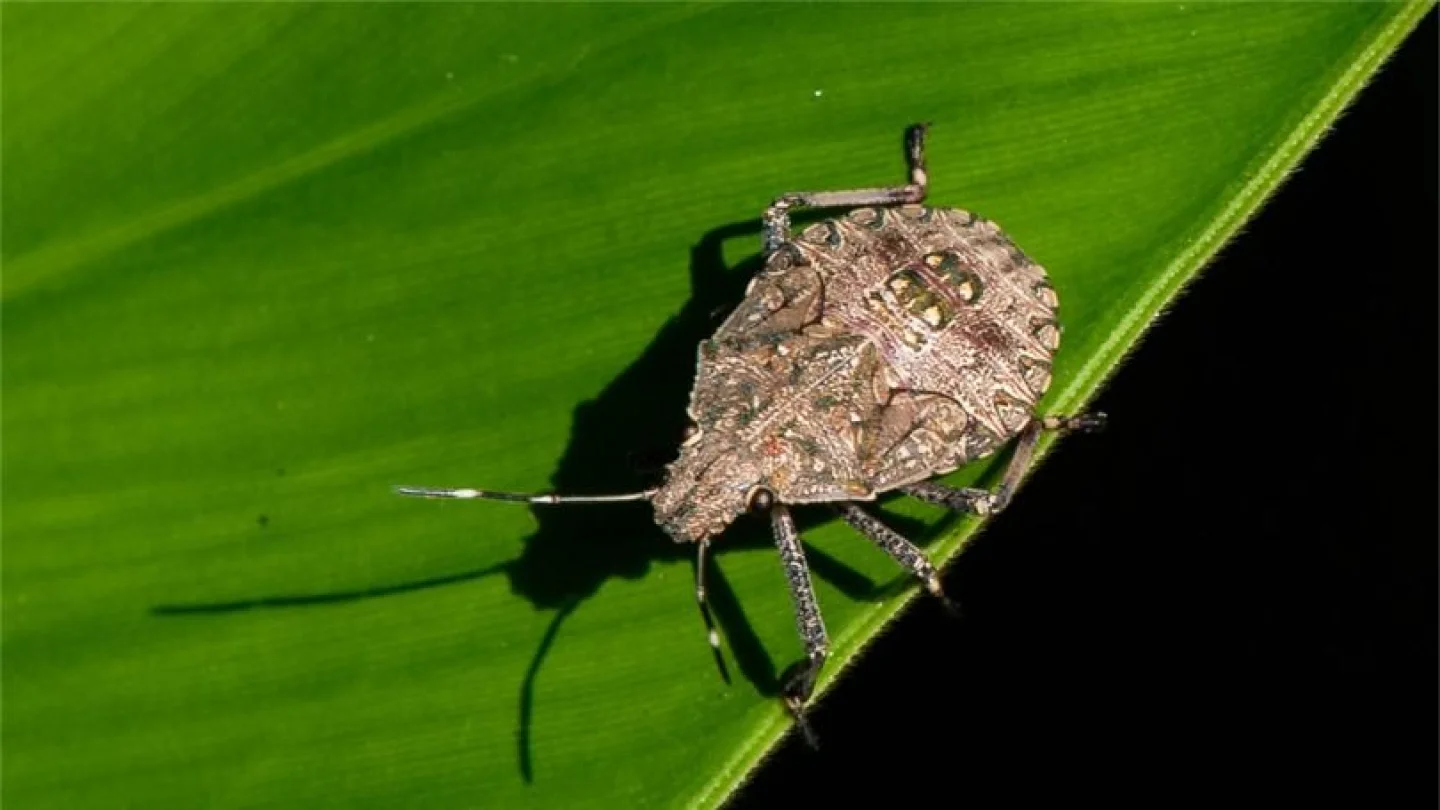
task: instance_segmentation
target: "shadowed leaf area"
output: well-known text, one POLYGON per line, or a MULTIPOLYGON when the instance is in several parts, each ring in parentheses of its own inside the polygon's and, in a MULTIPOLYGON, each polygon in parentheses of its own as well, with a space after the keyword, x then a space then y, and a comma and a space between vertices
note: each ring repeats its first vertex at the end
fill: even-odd
MULTIPOLYGON (((901 128, 928 120, 931 203, 968 208, 996 221, 1052 275, 1066 330, 1046 411, 1081 408, 1156 315, 1257 207, 1429 6, 1372 4, 987 4, 904 6, 508 5, 5 5, 3 12, 4 508, 5 800, 17 807, 717 806, 786 730, 778 676, 800 653, 783 576, 762 522, 743 518, 716 546, 709 586, 725 647, 717 667, 693 601, 694 548, 671 543, 642 504, 562 508, 397 499, 393 484, 601 493, 653 486, 680 439, 697 345, 736 303, 759 264, 759 211, 779 192, 884 185, 902 180, 901 128)), ((798 513, 834 649, 822 691, 916 590, 886 556, 820 509, 798 513)), ((904 498, 883 503, 884 519, 944 560, 978 527, 904 498)), ((956 473, 953 484, 994 479, 993 463, 956 473)))

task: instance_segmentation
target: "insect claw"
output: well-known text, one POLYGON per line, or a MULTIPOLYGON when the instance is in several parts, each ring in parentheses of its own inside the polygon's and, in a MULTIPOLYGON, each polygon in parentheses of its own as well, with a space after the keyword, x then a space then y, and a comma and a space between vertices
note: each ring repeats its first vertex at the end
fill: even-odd
POLYGON ((958 604, 944 593, 938 575, 932 575, 924 583, 927 591, 938 601, 948 614, 955 618, 961 618, 963 614, 958 604))
POLYGON ((791 712, 796 724, 802 735, 808 748, 814 751, 818 751, 819 747, 818 738, 803 711, 797 708, 791 707, 791 712))
POLYGON ((1008 506, 1012 496, 1010 488, 1006 485, 1002 483, 997 489, 982 501, 984 505, 982 515, 993 515, 998 513, 1008 506))
POLYGON ((808 747, 813 750, 818 750, 818 738, 809 722, 805 709, 805 704, 808 696, 787 690, 784 696, 784 704, 802 735, 808 747))
POLYGON ((1098 411, 1062 417, 1046 417, 1043 421, 1043 425, 1046 429, 1067 432, 1076 432, 1093 433, 1102 431, 1105 427, 1108 420, 1107 414, 1098 411))

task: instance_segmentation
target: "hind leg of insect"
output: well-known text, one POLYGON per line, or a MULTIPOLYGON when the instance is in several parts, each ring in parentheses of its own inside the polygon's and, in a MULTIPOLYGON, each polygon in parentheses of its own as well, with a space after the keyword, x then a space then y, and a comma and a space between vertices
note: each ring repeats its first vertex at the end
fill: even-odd
POLYGON ((1104 413, 1097 413, 1069 416, 1053 416, 1038 418, 1032 421, 1021 434, 1001 482, 994 491, 975 488, 950 487, 932 482, 920 482, 902 487, 901 491, 919 499, 954 509, 984 516, 1000 512, 1008 505, 1032 457, 1041 434, 1046 430, 1094 432, 1102 428, 1106 418, 1104 413))
POLYGON ((804 718, 803 709, 812 693, 819 673, 828 655, 828 638, 813 588, 808 567, 793 518, 784 504, 776 503, 769 509, 773 532, 795 608, 797 625, 805 647, 805 658, 788 668, 782 680, 783 696, 786 706, 797 721, 810 744, 814 745, 815 740, 804 718))
POLYGON ((944 606, 953 613, 959 614, 959 608, 944 594, 937 571, 923 551, 891 528, 853 503, 845 503, 834 506, 845 521, 878 546, 919 579, 930 593, 941 601, 944 606))
POLYGON ((926 196, 928 183, 924 157, 924 142, 928 124, 914 124, 907 128, 905 134, 905 147, 909 182, 902 186, 818 192, 792 192, 778 197, 766 210, 762 217, 764 252, 767 256, 789 240, 789 212, 796 207, 820 208, 877 205, 892 205, 923 202, 926 196))

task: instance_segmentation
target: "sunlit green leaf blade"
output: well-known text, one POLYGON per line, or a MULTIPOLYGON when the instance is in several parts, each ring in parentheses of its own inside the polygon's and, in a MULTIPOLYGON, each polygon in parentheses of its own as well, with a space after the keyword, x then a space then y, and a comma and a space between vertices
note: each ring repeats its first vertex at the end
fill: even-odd
MULTIPOLYGON (((394 483, 612 492, 643 485, 631 454, 676 443, 697 342, 736 301, 760 245, 754 219, 776 193, 899 182, 901 128, 931 120, 932 203, 967 207, 999 222, 1055 279, 1066 327, 1048 410, 1079 409, 1162 309, 1273 190, 1431 4, 1013 4, 901 5, 4 4, 3 9, 3 490, 4 798, 11 807, 715 806, 787 728, 775 682, 799 651, 783 577, 761 525, 740 525, 718 548, 713 586, 732 683, 719 678, 693 605, 691 550, 668 542, 641 505, 552 509, 398 499, 394 483)), ((803 521, 834 650, 827 685, 915 591, 880 551, 818 512, 803 521)), ((939 557, 953 555, 977 526, 898 498, 884 509, 939 557)))

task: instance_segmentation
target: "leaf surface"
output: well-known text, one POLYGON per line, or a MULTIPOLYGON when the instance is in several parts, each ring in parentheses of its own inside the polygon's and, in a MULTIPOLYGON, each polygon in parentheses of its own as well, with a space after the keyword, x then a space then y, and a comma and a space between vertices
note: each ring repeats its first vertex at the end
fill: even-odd
MULTIPOLYGON (((736 301, 756 264, 758 212, 778 192, 898 183, 902 127, 931 120, 931 200, 994 218, 1053 276, 1066 329, 1047 410, 1079 409, 1162 309, 1281 180, 1431 4, 1039 4, 909 5, 5 4, 3 12, 4 793, 14 807, 717 806, 785 730, 777 676, 800 652, 783 577, 762 525, 741 525, 719 545, 712 585, 732 683, 718 677, 692 603, 692 551, 665 540, 642 505, 556 509, 400 500, 388 488, 402 483, 595 492, 642 486, 634 454, 675 446, 699 341, 736 301)), ((915 591, 884 555, 820 512, 801 518, 834 650, 826 685, 915 591)), ((897 498, 884 511, 939 558, 950 558, 978 526, 897 498)), ((994 475, 980 464, 954 482, 994 475)))

